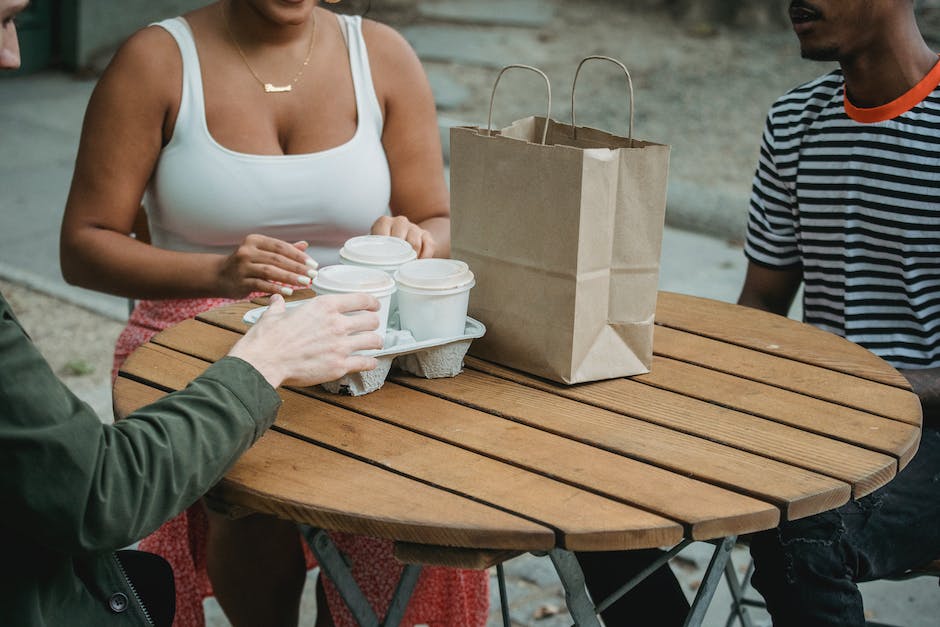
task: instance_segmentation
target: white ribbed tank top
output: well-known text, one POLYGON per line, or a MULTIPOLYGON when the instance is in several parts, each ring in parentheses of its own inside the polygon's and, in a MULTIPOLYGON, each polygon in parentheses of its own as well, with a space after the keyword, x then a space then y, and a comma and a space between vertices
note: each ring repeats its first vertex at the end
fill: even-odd
POLYGON ((339 262, 338 250, 349 237, 368 233, 375 219, 389 213, 390 177, 386 156, 381 142, 383 118, 373 85, 359 16, 336 16, 347 42, 359 123, 353 137, 344 144, 314 153, 291 155, 259 155, 236 152, 219 145, 210 134, 206 123, 203 88, 198 55, 189 25, 182 16, 157 23, 176 39, 182 58, 182 90, 179 111, 171 140, 161 153, 144 199, 153 245, 170 250, 230 254, 249 233, 260 233, 292 242, 306 239, 312 246, 307 252, 323 266, 339 262))

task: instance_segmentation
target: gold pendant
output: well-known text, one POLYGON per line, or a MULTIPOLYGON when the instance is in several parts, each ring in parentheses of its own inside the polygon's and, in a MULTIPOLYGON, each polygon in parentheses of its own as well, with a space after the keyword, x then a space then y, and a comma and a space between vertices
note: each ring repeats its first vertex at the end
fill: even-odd
POLYGON ((276 86, 270 83, 264 83, 264 91, 268 93, 275 93, 288 92, 292 91, 292 85, 290 84, 283 86, 276 86))

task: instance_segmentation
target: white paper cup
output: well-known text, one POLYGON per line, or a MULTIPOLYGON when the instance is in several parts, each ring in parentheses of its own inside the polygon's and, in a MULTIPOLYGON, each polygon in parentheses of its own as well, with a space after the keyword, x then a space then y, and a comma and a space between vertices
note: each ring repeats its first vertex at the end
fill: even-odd
MULTIPOLYGON (((354 237, 346 241, 339 253, 341 264, 376 269, 386 272, 390 277, 394 277, 394 273, 404 264, 417 258, 417 254, 413 247, 405 240, 396 237, 376 235, 367 235, 354 237)), ((390 306, 390 314, 394 315, 397 310, 397 294, 393 294, 390 306)))
POLYGON ((405 264, 394 274, 398 289, 398 303, 401 327, 411 332, 416 341, 462 336, 465 328, 470 289, 475 285, 474 276, 465 262, 449 259, 420 259, 405 264))
POLYGON ((380 324, 376 332, 384 339, 388 322, 391 298, 396 290, 395 282, 387 273, 376 269, 342 265, 334 265, 321 268, 312 283, 312 287, 317 295, 336 294, 363 293, 371 295, 378 299, 380 303, 379 318, 380 324))
POLYGON ((417 253, 407 241, 396 237, 375 235, 356 236, 346 241, 339 253, 342 264, 379 269, 385 271, 391 276, 403 264, 416 259, 417 253))

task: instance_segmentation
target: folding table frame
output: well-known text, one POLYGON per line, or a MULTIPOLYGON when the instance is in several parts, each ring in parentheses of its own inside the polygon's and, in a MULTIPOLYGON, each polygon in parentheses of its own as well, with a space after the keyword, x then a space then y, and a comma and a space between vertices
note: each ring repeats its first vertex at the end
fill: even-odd
MULTIPOLYGON (((357 623, 362 627, 397 627, 401 622, 408 601, 416 585, 421 569, 420 565, 406 563, 386 615, 380 619, 363 594, 352 576, 350 567, 325 530, 305 526, 302 531, 324 574, 332 580, 357 623)), ((595 605, 587 591, 583 573, 573 552, 557 548, 537 555, 547 555, 552 562, 565 591, 568 610, 576 627, 601 627, 604 623, 598 615, 694 541, 684 540, 669 550, 600 603, 595 605)), ((732 567, 730 558, 737 536, 729 536, 712 542, 715 549, 685 622, 685 627, 700 627, 722 576, 732 567)), ((496 566, 500 597, 503 627, 510 627, 509 606, 502 562, 496 566)))

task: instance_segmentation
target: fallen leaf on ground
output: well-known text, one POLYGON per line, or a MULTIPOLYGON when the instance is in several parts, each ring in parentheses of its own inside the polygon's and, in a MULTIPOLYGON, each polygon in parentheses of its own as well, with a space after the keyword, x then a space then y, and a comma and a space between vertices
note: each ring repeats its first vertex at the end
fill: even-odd
POLYGON ((552 604, 547 604, 541 606, 535 610, 532 617, 536 620, 540 620, 563 613, 560 606, 552 604))

